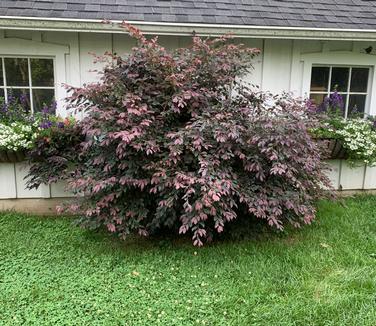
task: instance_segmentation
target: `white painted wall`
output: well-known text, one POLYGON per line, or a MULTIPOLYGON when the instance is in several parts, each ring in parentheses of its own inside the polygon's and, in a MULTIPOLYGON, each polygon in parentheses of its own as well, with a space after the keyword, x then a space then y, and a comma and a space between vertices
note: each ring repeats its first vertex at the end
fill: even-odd
MULTIPOLYGON (((303 96, 309 91, 310 73, 312 64, 363 64, 371 67, 376 71, 376 57, 364 54, 363 49, 371 45, 376 49, 376 43, 341 41, 320 41, 256 39, 244 39, 239 41, 249 46, 260 48, 263 53, 254 60, 254 71, 244 79, 254 84, 260 85, 261 89, 275 92, 290 91, 299 96, 303 96)), ((93 57, 90 53, 101 55, 108 51, 113 51, 119 54, 129 52, 135 43, 128 35, 116 34, 77 33, 61 32, 37 32, 10 30, 0 31, 0 55, 49 56, 55 58, 56 92, 58 103, 58 113, 65 117, 64 99, 66 95, 63 83, 75 86, 81 86, 98 80, 98 74, 94 71, 101 68, 101 64, 93 64, 93 57)), ((0 198, 43 198, 67 196, 61 185, 50 187, 42 187, 37 191, 31 191, 25 190, 23 178, 27 168, 22 164, 6 164, 0 163, 0 198)), ((343 189, 376 189, 376 169, 372 168, 349 169, 345 163, 334 162, 331 177, 336 186, 341 185, 343 189)), ((168 36, 161 36, 160 41, 167 48, 174 48, 188 45, 190 41, 188 37, 168 36)), ((369 111, 376 115, 376 74, 372 74, 372 95, 369 102, 369 111)))
POLYGON ((50 198, 57 197, 61 198, 66 197, 70 197, 73 195, 65 190, 65 185, 60 182, 51 186, 43 185, 37 189, 29 190, 25 188, 25 179, 24 179, 28 172, 28 167, 26 163, 22 162, 17 164, 9 163, 0 163, 0 199, 33 198, 50 198))
MULTIPOLYGON (((260 85, 262 89, 274 92, 291 91, 300 96, 304 96, 309 90, 311 64, 339 64, 376 66, 376 56, 364 54, 364 49, 370 45, 376 48, 376 42, 366 42, 336 41, 257 39, 241 39, 240 41, 248 46, 260 48, 262 52, 254 61, 254 70, 250 76, 246 76, 247 80, 260 85)), ((56 67, 58 71, 56 87, 58 91, 57 95, 60 101, 60 113, 64 114, 62 101, 65 94, 60 90, 62 83, 78 86, 98 80, 98 75, 95 71, 101 68, 101 64, 93 64, 93 56, 89 53, 103 54, 107 51, 113 51, 119 54, 128 53, 136 43, 127 35, 117 34, 78 33, 60 32, 35 32, 11 30, 0 31, 0 55, 39 55, 56 57, 56 67)), ((160 36, 159 39, 164 46, 171 49, 188 45, 190 41, 189 37, 167 36, 160 36)), ((376 113, 376 74, 373 74, 371 87, 375 94, 372 98, 371 110, 376 113)))
MULTIPOLYGON (((24 163, 0 163, 0 199, 9 199, 42 198, 63 198, 73 196, 70 192, 66 191, 64 183, 60 182, 49 186, 44 185, 37 190, 29 190, 25 189, 25 175, 26 177, 28 166, 24 163)), ((328 162, 331 166, 331 170, 328 174, 333 186, 337 190, 369 190, 376 189, 376 167, 365 167, 364 165, 358 166, 354 168, 349 166, 345 161, 333 160, 328 162)))

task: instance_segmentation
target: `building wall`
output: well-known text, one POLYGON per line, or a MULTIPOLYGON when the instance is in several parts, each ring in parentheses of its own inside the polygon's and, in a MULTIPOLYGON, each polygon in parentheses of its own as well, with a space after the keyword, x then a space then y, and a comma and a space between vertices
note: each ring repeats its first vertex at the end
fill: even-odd
MULTIPOLYGON (((252 47, 261 48, 261 55, 254 59, 254 69, 252 73, 244 77, 247 81, 259 86, 263 90, 279 93, 285 91, 290 91, 299 96, 305 96, 309 90, 310 73, 312 64, 317 63, 360 65, 369 65, 373 69, 372 73, 371 88, 373 95, 369 102, 369 111, 376 115, 376 76, 375 72, 376 57, 365 54, 363 49, 371 45, 376 49, 376 43, 341 41, 323 41, 260 39, 243 39, 238 41, 252 47)), ((94 57, 91 53, 101 55, 108 51, 112 51, 121 54, 129 52, 135 43, 127 34, 80 33, 58 32, 36 32, 12 30, 0 31, 0 55, 50 56, 55 58, 56 90, 58 105, 58 113, 62 116, 68 114, 64 108, 64 99, 67 95, 62 83, 80 87, 88 83, 98 81, 99 77, 98 71, 104 64, 93 64, 94 57)), ((0 199, 65 197, 69 195, 65 192, 62 185, 44 186, 37 190, 25 190, 24 179, 28 168, 24 163, 12 164, 0 163, 0 199)), ((334 162, 331 177, 335 187, 346 189, 376 189, 376 169, 363 167, 355 169, 349 169, 345 163, 334 162)), ((167 36, 160 36, 160 42, 167 48, 174 48, 188 45, 190 41, 189 37, 167 36)))
MULTIPOLYGON (((276 93, 284 91, 290 91, 300 96, 304 96, 309 91, 310 71, 312 63, 344 64, 353 65, 366 65, 373 68, 376 64, 376 56, 364 54, 364 49, 370 46, 376 47, 376 42, 327 41, 311 40, 239 39, 238 42, 242 42, 248 46, 261 49, 261 54, 253 60, 254 69, 250 75, 245 77, 246 80, 258 85, 263 89, 276 93)), ((57 83, 57 94, 59 98, 60 113, 64 114, 63 106, 64 92, 60 85, 64 83, 76 86, 82 86, 86 83, 95 82, 100 78, 96 70, 100 70, 103 65, 99 63, 93 64, 94 54, 101 55, 108 51, 112 51, 121 54, 129 52, 135 43, 127 34, 84 33, 54 32, 36 32, 12 30, 0 31, 0 56, 12 54, 17 55, 48 55, 53 56, 60 55, 56 59, 56 68, 59 72, 57 83)), ((191 42, 189 37, 167 36, 160 36, 159 40, 167 48, 174 48, 187 45, 191 42)), ((376 74, 373 74, 371 86, 374 94, 372 101, 371 111, 376 114, 376 74)))

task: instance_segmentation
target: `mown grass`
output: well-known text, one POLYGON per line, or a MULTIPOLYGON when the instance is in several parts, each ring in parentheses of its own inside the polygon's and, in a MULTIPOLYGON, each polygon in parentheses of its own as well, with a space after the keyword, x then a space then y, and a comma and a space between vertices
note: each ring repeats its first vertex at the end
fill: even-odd
POLYGON ((372 196, 349 199, 338 203, 320 202, 317 222, 313 226, 290 232, 284 235, 267 234, 239 241, 224 241, 199 249, 192 247, 188 241, 135 239, 123 242, 99 233, 91 233, 72 226, 69 218, 43 218, 10 213, 0 213, 0 325, 342 325, 376 325, 376 198, 372 196))

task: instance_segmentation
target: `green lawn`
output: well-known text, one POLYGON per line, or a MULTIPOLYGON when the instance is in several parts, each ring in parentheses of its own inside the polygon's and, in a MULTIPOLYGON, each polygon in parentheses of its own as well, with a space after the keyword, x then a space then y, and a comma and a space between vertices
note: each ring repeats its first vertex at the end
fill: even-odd
POLYGON ((199 249, 192 247, 188 241, 166 241, 137 239, 122 242, 102 234, 85 231, 71 225, 71 220, 23 216, 15 213, 0 213, 0 325, 244 325, 376 325, 376 197, 359 197, 335 204, 325 202, 320 204, 317 222, 313 226, 290 232, 286 235, 265 234, 254 239, 221 242, 199 249))

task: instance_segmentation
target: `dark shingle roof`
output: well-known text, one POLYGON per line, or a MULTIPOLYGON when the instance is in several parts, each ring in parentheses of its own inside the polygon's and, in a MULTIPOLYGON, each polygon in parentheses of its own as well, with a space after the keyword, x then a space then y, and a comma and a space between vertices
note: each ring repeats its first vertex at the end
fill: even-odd
POLYGON ((271 0, 140 0, 36 0, 0 0, 0 16, 18 16, 81 19, 102 19, 159 22, 246 25, 293 27, 354 29, 376 29, 376 1, 362 0, 285 0, 279 1, 271 0))

